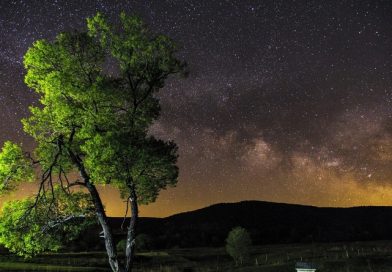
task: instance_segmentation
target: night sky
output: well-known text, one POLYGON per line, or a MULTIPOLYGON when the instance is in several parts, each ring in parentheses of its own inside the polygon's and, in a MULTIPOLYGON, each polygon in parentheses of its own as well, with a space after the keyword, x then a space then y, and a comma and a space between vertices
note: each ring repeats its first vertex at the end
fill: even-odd
MULTIPOLYGON (((27 107, 38 99, 23 83, 24 69, 21 61, 27 49, 37 39, 53 39, 59 32, 85 28, 85 19, 100 10, 115 21, 121 10, 140 15, 154 32, 164 33, 174 39, 181 47, 179 57, 189 63, 189 78, 171 78, 161 93, 162 115, 150 132, 165 139, 173 139, 179 146, 179 159, 180 175, 177 188, 164 191, 156 203, 142 208, 141 216, 163 216, 220 202, 231 202, 250 199, 324 206, 392 205, 392 1, 361 1, 287 0, 273 1, 219 0, 91 1, 66 1, 0 1, 0 144, 9 139, 24 143, 24 147, 31 147, 31 139, 24 136, 19 120, 28 115, 27 107)), ((112 188, 102 189, 107 207, 112 215, 122 215, 125 204, 116 200, 118 196, 112 188)), ((34 189, 32 184, 13 194, 19 197, 34 189)))

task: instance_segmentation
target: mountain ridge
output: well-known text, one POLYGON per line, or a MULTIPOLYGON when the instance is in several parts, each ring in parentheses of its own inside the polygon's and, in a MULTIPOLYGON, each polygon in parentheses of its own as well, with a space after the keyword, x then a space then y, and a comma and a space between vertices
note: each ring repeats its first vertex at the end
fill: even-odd
MULTIPOLYGON (((278 202, 269 201, 257 200, 241 200, 243 201, 233 202, 224 202, 216 203, 200 208, 195 209, 193 210, 181 212, 167 216, 163 217, 140 217, 143 218, 156 218, 165 219, 184 214, 191 213, 207 209, 216 206, 228 205, 235 204, 246 203, 255 202, 253 203, 268 204, 285 205, 289 206, 306 207, 321 209, 346 209, 367 208, 392 208, 392 206, 382 206, 368 205, 360 206, 340 207, 336 207, 320 206, 301 204, 292 203, 278 202)), ((120 217, 115 217, 118 218, 120 217)))
MULTIPOLYGON (((223 246, 228 233, 233 227, 241 226, 247 229, 250 233, 254 244, 296 243, 319 242, 357 241, 374 240, 392 240, 392 233, 388 230, 392 230, 392 207, 388 206, 325 207, 294 204, 251 200, 229 203, 219 203, 191 211, 179 213, 163 218, 141 217, 139 221, 138 232, 151 236, 156 246, 160 248, 174 247, 223 246)), ((124 218, 111 218, 111 223, 116 231, 120 240, 124 233, 118 227, 124 218)))

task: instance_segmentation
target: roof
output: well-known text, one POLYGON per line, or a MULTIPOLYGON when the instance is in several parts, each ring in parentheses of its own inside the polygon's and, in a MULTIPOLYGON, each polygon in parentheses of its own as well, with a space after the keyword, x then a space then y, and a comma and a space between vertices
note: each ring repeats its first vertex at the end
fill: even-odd
POLYGON ((311 263, 301 262, 297 262, 295 268, 298 269, 316 269, 316 266, 315 265, 311 263))

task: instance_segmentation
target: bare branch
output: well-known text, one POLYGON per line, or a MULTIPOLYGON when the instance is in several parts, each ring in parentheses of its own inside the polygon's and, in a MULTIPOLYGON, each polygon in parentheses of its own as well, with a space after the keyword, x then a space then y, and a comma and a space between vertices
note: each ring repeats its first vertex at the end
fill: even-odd
POLYGON ((129 208, 130 197, 128 197, 126 201, 126 210, 121 226, 121 230, 124 230, 124 226, 127 216, 129 208))
POLYGON ((53 221, 49 221, 47 225, 42 228, 42 232, 46 232, 48 230, 55 228, 71 221, 81 219, 87 217, 83 214, 79 214, 81 215, 71 215, 64 218, 58 218, 58 219, 53 221))

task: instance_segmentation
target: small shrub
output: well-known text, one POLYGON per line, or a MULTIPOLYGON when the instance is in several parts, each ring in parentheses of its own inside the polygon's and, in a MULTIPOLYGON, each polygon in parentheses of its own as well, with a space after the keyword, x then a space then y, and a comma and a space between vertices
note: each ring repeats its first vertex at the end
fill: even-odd
POLYGON ((125 252, 126 240, 124 239, 120 241, 119 241, 116 246, 117 251, 120 252, 125 252))
POLYGON ((241 227, 237 227, 233 229, 232 229, 229 234, 226 240, 226 250, 230 256, 234 259, 236 265, 240 264, 241 265, 243 264, 244 260, 248 258, 251 244, 251 239, 249 234, 247 230, 241 227))
MULTIPOLYGON (((149 235, 145 234, 140 234, 136 236, 135 243, 136 243, 135 246, 137 251, 142 251, 151 250, 153 246, 153 240, 149 235)), ((116 246, 118 252, 124 252, 126 247, 126 239, 122 239, 124 240, 119 241, 116 246)))

